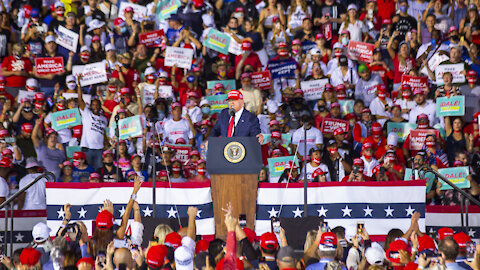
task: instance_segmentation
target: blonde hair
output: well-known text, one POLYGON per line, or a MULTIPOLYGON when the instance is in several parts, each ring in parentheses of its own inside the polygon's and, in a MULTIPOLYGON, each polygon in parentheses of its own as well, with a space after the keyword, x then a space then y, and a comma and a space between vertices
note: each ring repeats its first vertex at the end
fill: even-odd
POLYGON ((385 267, 384 266, 376 265, 370 265, 367 270, 385 270, 385 267))
MULTIPOLYGON (((291 0, 291 2, 289 12, 288 16, 289 15, 293 14, 296 11, 297 7, 297 0, 291 0)), ((301 7, 305 14, 308 14, 308 10, 307 3, 305 0, 301 0, 301 7)))
POLYGON ((313 244, 315 240, 317 234, 317 230, 311 230, 307 232, 306 238, 304 246, 304 249, 305 251, 309 249, 313 244))
POLYGON ((158 238, 156 239, 159 245, 160 244, 164 244, 165 237, 174 230, 169 226, 166 224, 160 224, 155 228, 154 233, 154 237, 158 238))

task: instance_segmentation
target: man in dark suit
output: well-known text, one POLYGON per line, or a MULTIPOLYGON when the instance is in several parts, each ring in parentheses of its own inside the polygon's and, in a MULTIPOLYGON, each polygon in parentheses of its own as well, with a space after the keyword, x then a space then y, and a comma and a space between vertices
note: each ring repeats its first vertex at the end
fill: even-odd
POLYGON ((220 114, 218 119, 209 136, 218 137, 245 137, 256 136, 259 140, 259 142, 263 142, 263 137, 261 134, 259 120, 255 115, 244 108, 243 94, 237 90, 232 90, 228 93, 227 98, 229 108, 223 109, 220 114))

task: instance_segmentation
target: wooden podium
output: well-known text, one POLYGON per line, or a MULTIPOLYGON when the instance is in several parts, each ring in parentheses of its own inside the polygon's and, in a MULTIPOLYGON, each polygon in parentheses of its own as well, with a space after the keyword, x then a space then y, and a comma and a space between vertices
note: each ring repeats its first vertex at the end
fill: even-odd
POLYGON ((262 165, 261 149, 256 137, 232 137, 230 138, 209 138, 207 158, 207 169, 211 177, 211 185, 215 224, 215 229, 216 237, 225 239, 227 235, 227 231, 224 222, 224 212, 221 210, 230 202, 234 211, 234 215, 238 217, 239 214, 246 214, 247 218, 247 227, 254 230, 258 180, 258 175, 262 165))

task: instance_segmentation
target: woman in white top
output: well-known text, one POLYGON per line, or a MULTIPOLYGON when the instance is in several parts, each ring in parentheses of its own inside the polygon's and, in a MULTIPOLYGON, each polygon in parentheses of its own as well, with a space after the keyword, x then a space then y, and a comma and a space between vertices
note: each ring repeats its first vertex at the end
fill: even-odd
POLYGON ((291 0, 291 3, 287 10, 287 14, 288 28, 289 31, 292 35, 302 28, 303 19, 307 17, 312 17, 312 11, 310 6, 307 6, 306 0, 291 0))
MULTIPOLYGON (((357 41, 362 41, 362 34, 368 32, 367 28, 362 21, 358 20, 358 12, 357 14, 358 9, 356 5, 351 3, 348 7, 348 15, 343 23, 341 24, 339 33, 340 32, 346 30, 350 31, 350 40, 357 41)), ((341 43, 345 45, 343 42, 341 43)), ((367 35, 366 38, 368 38, 367 35)))
POLYGON ((259 25, 263 26, 265 31, 266 32, 270 31, 273 27, 274 23, 273 19, 274 17, 278 17, 279 18, 282 25, 286 25, 285 11, 284 10, 280 3, 277 3, 277 0, 265 0, 267 6, 261 10, 260 15, 259 21, 259 25))

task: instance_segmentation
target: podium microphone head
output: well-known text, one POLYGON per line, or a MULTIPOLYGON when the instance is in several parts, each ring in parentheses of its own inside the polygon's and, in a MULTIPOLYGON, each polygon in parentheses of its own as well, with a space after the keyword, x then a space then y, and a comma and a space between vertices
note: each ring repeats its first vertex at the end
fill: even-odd
POLYGON ((229 113, 232 117, 235 115, 235 109, 231 108, 230 107, 228 111, 229 113))

